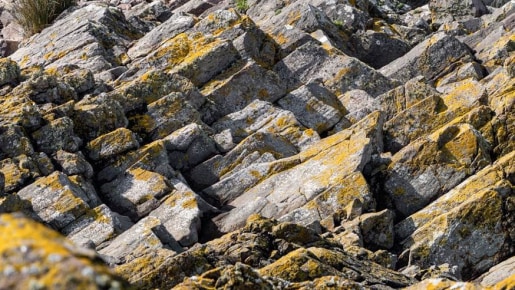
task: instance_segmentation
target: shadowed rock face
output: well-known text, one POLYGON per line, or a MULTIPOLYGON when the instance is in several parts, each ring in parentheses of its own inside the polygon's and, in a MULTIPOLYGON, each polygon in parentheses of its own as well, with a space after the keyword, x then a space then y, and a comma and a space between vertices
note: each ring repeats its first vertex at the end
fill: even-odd
MULTIPOLYGON (((515 170, 515 63, 513 27, 515 4, 509 1, 289 1, 82 1, 37 35, 23 41, 12 57, 0 59, 0 289, 127 289, 383 289, 514 288, 515 170)), ((10 7, 9 1, 0 1, 0 7, 10 7)))

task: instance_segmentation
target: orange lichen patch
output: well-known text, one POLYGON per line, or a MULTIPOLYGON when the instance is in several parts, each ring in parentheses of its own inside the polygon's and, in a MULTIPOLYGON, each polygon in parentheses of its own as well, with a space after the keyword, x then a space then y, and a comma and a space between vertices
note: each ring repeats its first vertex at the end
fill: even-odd
POLYGON ((164 193, 169 191, 172 189, 169 185, 167 179, 163 176, 157 173, 145 170, 141 168, 134 168, 129 170, 129 174, 133 176, 135 180, 143 181, 148 186, 152 194, 150 194, 147 200, 153 198, 155 194, 164 193))
POLYGON ((484 88, 478 83, 471 79, 469 79, 462 82, 456 87, 448 94, 442 97, 442 99, 447 109, 452 111, 457 110, 461 108, 470 108, 474 103, 478 101, 485 92, 484 88))
POLYGON ((379 18, 374 18, 373 21, 373 27, 372 29, 377 32, 382 32, 382 29, 385 24, 384 20, 383 20, 379 18))
POLYGON ((272 39, 280 45, 281 45, 285 44, 289 42, 289 40, 282 32, 278 32, 280 33, 274 34, 272 33, 268 35, 272 37, 272 39))
POLYGON ((510 276, 494 285, 486 288, 486 289, 491 290, 504 290, 515 289, 515 275, 510 275, 510 276))
POLYGON ((215 47, 219 45, 222 41, 218 39, 214 40, 213 39, 201 38, 192 43, 192 48, 190 51, 183 60, 183 63, 186 64, 192 63, 202 56, 205 55, 215 47))
POLYGON ((295 10, 290 12, 287 16, 287 21, 286 19, 287 24, 292 25, 296 24, 300 19, 302 15, 299 9, 295 9, 295 10))
POLYGON ((190 51, 191 47, 190 41, 187 34, 182 33, 163 43, 157 51, 152 55, 151 60, 155 60, 159 59, 164 58, 166 59, 169 66, 173 66, 181 62, 186 56, 190 51))
POLYGON ((52 58, 53 54, 54 54, 53 51, 51 51, 47 53, 42 57, 46 60, 50 60, 48 59, 52 58))
POLYGON ((45 73, 49 74, 50 75, 58 75, 58 72, 57 67, 52 67, 45 69, 45 73))
POLYGON ((16 189, 19 185, 20 181, 27 177, 28 171, 20 169, 13 161, 9 159, 5 159, 0 163, 1 169, 0 167, 0 171, 4 176, 4 184, 6 191, 10 191, 16 189))
POLYGON ((126 278, 130 282, 136 282, 144 283, 148 285, 156 285, 148 279, 155 279, 158 277, 158 273, 155 273, 161 268, 162 264, 166 262, 166 260, 172 257, 176 252, 164 249, 158 249, 160 250, 155 250, 151 253, 147 253, 140 257, 135 258, 129 262, 119 266, 115 268, 115 272, 121 276, 126 278))
POLYGON ((96 222, 96 223, 111 224, 113 221, 111 217, 107 215, 103 212, 101 207, 96 207, 96 208, 88 210, 83 216, 83 217, 90 218, 96 222))
POLYGON ((145 114, 146 115, 138 115, 132 116, 128 118, 129 122, 133 124, 130 129, 135 132, 138 132, 149 133, 154 129, 155 129, 157 124, 156 123, 154 119, 150 116, 145 114))
POLYGON ((254 178, 259 179, 262 177, 259 171, 254 170, 250 170, 250 173, 254 178))
POLYGON ((289 123, 290 119, 289 120, 288 116, 282 116, 280 117, 275 120, 275 124, 279 127, 283 127, 287 125, 289 123))
POLYGON ((196 198, 191 198, 193 199, 188 199, 182 203, 182 207, 186 209, 194 209, 198 208, 198 206, 196 198))
POLYGON ((27 55, 25 55, 20 62, 20 66, 24 66, 30 61, 30 57, 27 55))
MULTIPOLYGON (((0 253, 4 253, 12 249, 14 249, 22 245, 33 247, 34 250, 39 250, 45 259, 49 254, 58 254, 65 255, 70 252, 64 247, 63 238, 57 232, 53 231, 38 223, 30 221, 24 218, 17 218, 10 215, 0 215, 0 231, 7 234, 0 235, 0 253)), ((4 263, 0 264, 0 268, 7 266, 4 263)))
MULTIPOLYGON (((0 271, 7 269, 14 270, 17 277, 16 281, 2 280, 8 284, 1 284, 11 289, 9 286, 19 289, 27 289, 34 287, 41 289, 97 289, 95 278, 103 277, 103 281, 107 285, 113 282, 110 272, 107 267, 92 261, 94 254, 85 250, 78 254, 79 250, 58 233, 36 222, 24 217, 4 214, 0 216, 0 254, 5 262, 0 264, 0 271), (83 269, 89 269, 90 275, 80 274, 83 269), (10 286, 9 283, 17 283, 10 286), (26 271, 29 267, 31 271, 26 271)), ((115 282, 120 286, 120 282, 115 282)))

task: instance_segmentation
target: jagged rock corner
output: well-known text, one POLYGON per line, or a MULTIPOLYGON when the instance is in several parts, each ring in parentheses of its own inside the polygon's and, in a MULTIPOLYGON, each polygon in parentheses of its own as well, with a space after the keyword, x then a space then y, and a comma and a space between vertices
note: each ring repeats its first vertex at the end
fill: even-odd
POLYGON ((234 0, 79 1, 38 34, 26 39, 10 12, 13 1, 0 1, 1 40, 0 79, 0 289, 482 289, 515 289, 515 2, 506 0, 344 0, 330 1, 234 0))

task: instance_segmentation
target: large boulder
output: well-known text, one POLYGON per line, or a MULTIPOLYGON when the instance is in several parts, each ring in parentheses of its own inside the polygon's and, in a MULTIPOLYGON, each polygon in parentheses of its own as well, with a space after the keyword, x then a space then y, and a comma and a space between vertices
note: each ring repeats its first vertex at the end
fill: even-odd
POLYGON ((425 138, 421 138, 409 144, 392 157, 391 163, 385 171, 384 184, 384 189, 388 194, 399 212, 407 216, 426 206, 429 202, 451 189, 467 177, 491 163, 489 145, 482 135, 469 124, 458 124, 444 127, 425 138))
POLYGON ((249 62, 242 67, 236 66, 231 70, 213 80, 204 86, 201 92, 205 95, 209 105, 203 109, 203 120, 210 124, 224 116, 244 109, 249 104, 256 99, 273 103, 280 98, 286 93, 286 88, 280 77, 272 71, 268 70, 253 62, 249 62))
POLYGON ((431 205, 409 217, 395 227, 396 234, 404 239, 401 243, 405 250, 400 256, 405 262, 425 268, 431 265, 446 263, 457 266, 459 272, 464 279, 469 279, 479 273, 483 273, 491 267, 511 255, 510 241, 514 235, 513 229, 508 226, 514 219, 512 182, 514 169, 512 153, 498 160, 494 165, 487 167, 435 201, 431 205), (507 210, 503 210, 503 206, 507 206, 507 210))
POLYGON ((315 83, 310 83, 291 92, 279 100, 278 103, 283 109, 293 112, 296 116, 297 120, 302 123, 305 127, 310 128, 318 132, 319 134, 326 131, 331 128, 341 120, 345 111, 345 107, 342 107, 335 95, 334 95, 324 87, 315 83))
POLYGON ((215 122, 211 126, 217 133, 214 138, 223 148, 227 151, 233 148, 245 138, 257 132, 279 134, 285 138, 299 150, 304 149, 319 139, 319 135, 315 131, 308 129, 301 125, 295 117, 293 113, 276 107, 268 102, 259 100, 255 100, 241 110, 228 115, 215 122))
POLYGON ((436 81, 441 74, 452 67, 453 64, 460 61, 468 61, 473 60, 473 56, 469 48, 464 44, 455 38, 444 33, 437 33, 416 46, 403 56, 388 64, 381 68, 379 72, 386 76, 405 82, 414 77, 422 75, 429 81, 436 81))
POLYGON ((116 179, 108 183, 103 184, 100 189, 103 198, 107 204, 121 214, 129 216, 133 221, 137 221, 159 206, 161 200, 165 198, 173 190, 173 186, 167 178, 157 173, 140 168, 134 168, 127 171, 116 179))
POLYGON ((382 119, 380 112, 374 112, 367 118, 348 129, 340 132, 314 144, 308 149, 293 157, 275 162, 259 164, 256 167, 248 167, 249 181, 240 185, 236 183, 239 172, 232 176, 236 179, 230 182, 228 177, 225 181, 225 185, 217 184, 203 191, 228 204, 233 210, 216 217, 215 222, 222 232, 228 232, 242 226, 249 215, 253 213, 259 213, 265 216, 276 218, 288 213, 303 205, 320 194, 341 191, 345 178, 353 172, 363 170, 373 154, 377 154, 382 151, 381 133, 382 119))
POLYGON ((34 216, 55 229, 59 230, 65 227, 86 213, 91 208, 95 207, 100 204, 100 200, 93 188, 89 188, 89 191, 85 191, 75 180, 68 177, 60 172, 56 172, 48 176, 40 178, 35 182, 18 191, 17 195, 22 199, 31 203, 34 216))
POLYGON ((69 289, 84 287, 90 289, 124 289, 129 284, 115 275, 109 268, 99 261, 99 258, 94 251, 78 247, 56 232, 42 225, 19 214, 11 215, 3 213, 0 217, 0 251, 2 258, 0 269, 0 288, 9 289, 27 289, 33 287, 54 289, 58 288, 69 289))
POLYGON ((60 67, 64 65, 74 64, 82 68, 88 69, 97 74, 104 70, 124 64, 128 59, 126 52, 128 46, 131 41, 139 37, 139 33, 128 23, 120 10, 100 3, 94 3, 74 10, 60 18, 52 25, 33 37, 30 42, 26 42, 10 57, 18 63, 22 69, 37 66, 48 68, 53 67, 60 67))
POLYGON ((389 90, 395 87, 396 83, 355 58, 347 56, 338 50, 321 46, 312 41, 301 46, 279 62, 278 62, 274 68, 278 75, 286 81, 288 90, 292 90, 312 80, 318 80, 324 84, 329 90, 338 95, 353 89, 360 89, 365 91, 371 95, 376 96, 389 90))

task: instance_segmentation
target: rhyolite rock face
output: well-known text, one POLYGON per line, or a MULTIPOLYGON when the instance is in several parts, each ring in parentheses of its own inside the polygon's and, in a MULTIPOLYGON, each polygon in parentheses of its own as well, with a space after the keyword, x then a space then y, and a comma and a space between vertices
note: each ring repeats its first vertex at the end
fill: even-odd
MULTIPOLYGON (((0 289, 412 289, 515 289, 515 194, 515 94, 514 3, 505 0, 387 1, 364 0, 346 1, 113 1, 80 1, 40 33, 22 41, 10 58, 0 58, 0 289)), ((6 38, 14 24, 5 10, 0 15, 6 38)), ((7 10, 14 1, 0 1, 7 10)))

